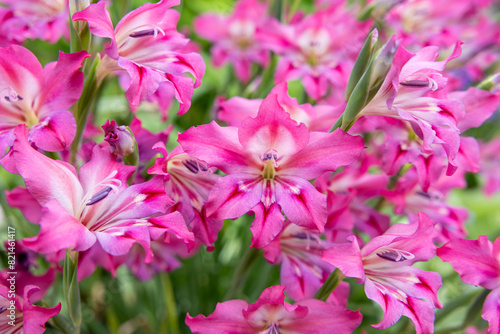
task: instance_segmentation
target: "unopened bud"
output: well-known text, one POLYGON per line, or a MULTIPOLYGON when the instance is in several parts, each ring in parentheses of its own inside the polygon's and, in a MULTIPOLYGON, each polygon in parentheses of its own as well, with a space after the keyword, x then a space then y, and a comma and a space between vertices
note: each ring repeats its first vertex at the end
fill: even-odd
POLYGON ((102 127, 105 133, 105 137, 104 140, 108 142, 110 149, 111 153, 121 156, 125 157, 130 155, 134 153, 135 143, 135 139, 132 133, 127 127, 122 125, 119 127, 113 119, 111 122, 108 120, 102 127))

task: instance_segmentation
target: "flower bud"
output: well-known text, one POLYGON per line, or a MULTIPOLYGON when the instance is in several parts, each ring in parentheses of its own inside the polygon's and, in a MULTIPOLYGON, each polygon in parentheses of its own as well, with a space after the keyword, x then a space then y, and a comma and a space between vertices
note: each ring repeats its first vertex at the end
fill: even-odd
POLYGON ((130 155, 134 153, 135 143, 135 139, 133 135, 129 129, 125 125, 118 126, 114 120, 110 121, 108 120, 102 127, 105 133, 105 138, 103 139, 109 143, 110 151, 115 154, 121 156, 125 157, 130 155))

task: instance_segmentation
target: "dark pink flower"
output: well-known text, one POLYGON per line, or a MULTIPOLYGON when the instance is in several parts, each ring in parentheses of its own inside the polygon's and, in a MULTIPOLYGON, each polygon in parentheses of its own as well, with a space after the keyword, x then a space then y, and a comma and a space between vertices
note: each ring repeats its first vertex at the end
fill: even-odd
POLYGON ((15 130, 16 138, 13 147, 12 158, 19 173, 24 179, 28 190, 42 207, 41 217, 38 223, 41 227, 39 235, 24 240, 24 244, 30 249, 46 254, 72 248, 76 251, 85 251, 98 242, 107 253, 115 256, 127 253, 134 243, 138 242, 146 249, 147 261, 151 260, 150 239, 156 239, 168 231, 183 237, 187 236, 186 242, 192 247, 194 240, 187 228, 181 215, 176 212, 163 216, 173 201, 165 194, 162 180, 156 177, 147 182, 127 187, 126 182, 136 168, 118 163, 107 147, 95 146, 91 160, 81 167, 78 174, 72 165, 51 159, 33 149, 29 144, 23 126, 15 130))
POLYGON ((265 67, 269 62, 269 50, 263 47, 259 40, 259 36, 268 19, 267 12, 268 3, 257 0, 241 0, 236 3, 233 13, 229 16, 208 13, 197 17, 194 22, 194 28, 197 34, 206 39, 214 43, 211 51, 215 65, 220 66, 228 62, 233 64, 237 78, 244 82, 248 81, 251 76, 251 66, 253 62, 265 67))
POLYGON ((300 334, 305 333, 316 334, 339 333, 351 333, 361 322, 361 313, 349 310, 341 306, 337 306, 315 299, 305 299, 292 305, 284 301, 284 286, 277 285, 265 289, 255 303, 250 304, 242 300, 232 300, 217 304, 215 311, 207 317, 199 315, 194 318, 187 314, 186 323, 194 334, 231 334, 235 333, 248 334, 300 334))
POLYGON ((26 286, 23 290, 23 298, 16 294, 12 299, 10 286, 0 284, 0 308, 1 312, 0 323, 0 332, 5 333, 20 334, 24 333, 37 334, 42 334, 45 330, 45 323, 52 317, 56 316, 61 311, 61 303, 52 308, 47 308, 39 306, 33 305, 30 300, 32 296, 39 288, 33 285, 26 286))
POLYGON ((256 216, 251 228, 253 236, 252 243, 253 247, 264 247, 282 230, 284 219, 281 209, 289 220, 298 225, 322 231, 326 221, 326 196, 318 192, 308 181, 328 171, 333 171, 340 166, 347 165, 356 159, 363 149, 362 138, 351 136, 339 130, 332 133, 310 132, 304 124, 297 124, 279 104, 276 95, 269 95, 262 103, 255 118, 247 117, 239 127, 221 127, 214 122, 190 129, 179 135, 179 142, 188 154, 204 161, 210 166, 216 167, 228 175, 219 179, 209 194, 207 206, 207 214, 217 219, 236 218, 252 210, 256 216))
POLYGON ((108 12, 105 8, 105 1, 100 1, 73 15, 73 21, 83 20, 88 22, 90 30, 95 35, 111 39, 111 44, 106 47, 104 56, 100 64, 98 77, 102 80, 108 73, 117 70, 126 70, 130 77, 130 85, 127 90, 126 95, 129 102, 133 105, 138 105, 141 101, 150 97, 159 87, 163 83, 168 83, 174 91, 175 97, 180 103, 179 114, 185 113, 190 107, 193 90, 201 84, 201 78, 206 70, 202 57, 196 53, 187 53, 177 52, 190 41, 176 30, 179 13, 169 8, 179 4, 180 0, 162 0, 155 4, 148 3, 134 10, 123 17, 114 29, 108 12), (192 73, 196 80, 194 84, 191 78, 184 76, 186 72, 192 73))
POLYGON ((34 143, 37 147, 47 151, 61 151, 70 145, 76 133, 76 124, 73 114, 68 110, 80 97, 83 87, 83 75, 79 70, 84 59, 90 56, 85 52, 67 54, 60 52, 58 61, 50 63, 43 68, 33 53, 20 46, 12 46, 6 49, 0 49, 0 157, 4 155, 7 148, 12 145, 14 138, 13 129, 24 123, 29 130, 29 141, 34 143))
POLYGON ((337 267, 348 277, 359 278, 359 283, 364 284, 367 297, 377 302, 383 308, 384 316, 381 322, 373 327, 381 329, 388 328, 398 321, 402 315, 408 317, 414 322, 417 333, 433 334, 434 322, 434 309, 441 306, 437 298, 437 291, 441 285, 441 278, 439 274, 432 272, 426 272, 411 266, 418 261, 426 261, 434 256, 435 246, 433 245, 434 229, 432 222, 425 214, 420 213, 418 223, 392 225, 383 235, 374 238, 360 249, 356 238, 351 238, 351 244, 342 244, 336 245, 323 252, 322 259, 337 267))
POLYGON ((460 274, 461 278, 465 283, 486 288, 492 290, 487 296, 483 306, 482 318, 489 322, 488 334, 498 333, 500 330, 500 237, 493 242, 483 235, 476 240, 455 239, 437 249, 437 254, 442 260, 450 263, 456 271, 460 274))

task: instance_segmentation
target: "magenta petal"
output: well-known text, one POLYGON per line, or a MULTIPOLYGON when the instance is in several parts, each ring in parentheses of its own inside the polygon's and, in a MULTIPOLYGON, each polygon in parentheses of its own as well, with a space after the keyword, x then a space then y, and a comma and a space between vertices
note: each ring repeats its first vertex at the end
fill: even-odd
POLYGON ((384 329, 389 327, 395 324, 399 320, 403 313, 404 308, 404 304, 396 299, 393 295, 389 294, 384 294, 369 278, 365 282, 365 292, 368 298, 373 300, 377 302, 382 308, 384 312, 383 319, 377 324, 371 326, 379 329, 384 329))
MULTIPOLYGON (((261 103, 257 116, 254 118, 248 117, 243 120, 238 133, 238 138, 245 150, 252 153, 258 157, 262 156, 268 150, 273 149, 277 151, 278 157, 285 157, 287 158, 301 150, 306 146, 309 141, 309 132, 307 128, 303 123, 297 124, 283 108, 279 103, 277 95, 270 95, 261 103)), ((281 159, 278 158, 278 164, 281 159)))
POLYGON ((299 302, 300 306, 306 307, 308 310, 307 316, 289 322, 289 324, 280 324, 280 330, 283 329, 283 332, 298 334, 308 333, 321 334, 342 333, 347 334, 351 333, 361 324, 362 316, 359 311, 353 311, 349 310, 344 307, 334 305, 314 299, 307 299, 299 302))
POLYGON ((116 59, 118 58, 118 51, 115 40, 115 35, 112 22, 109 13, 105 7, 105 1, 103 0, 95 4, 92 4, 83 10, 74 14, 72 18, 73 21, 83 20, 88 22, 90 31, 95 35, 106 38, 110 38, 112 41, 112 45, 106 48, 106 52, 111 58, 116 59))
POLYGON ((195 317, 191 317, 188 312, 185 320, 186 324, 194 334, 233 334, 237 333, 242 334, 256 334, 257 329, 250 325, 248 321, 243 316, 242 311, 248 307, 248 303, 242 300, 230 300, 225 302, 217 304, 214 312, 208 316, 199 315, 195 317))
POLYGON ((50 63, 44 67, 44 84, 41 89, 38 103, 43 104, 43 108, 39 113, 43 118, 45 110, 49 111, 58 110, 67 110, 79 99, 83 89, 83 84, 84 78, 83 74, 79 69, 82 65, 83 61, 90 56, 86 51, 80 51, 80 52, 68 54, 60 52, 58 61, 54 63, 50 63))
POLYGON ((484 301, 483 307, 482 318, 489 322, 488 330, 488 334, 500 333, 500 287, 490 292, 486 298, 485 303, 484 301))
POLYGON ((165 75, 151 68, 139 65, 124 57, 118 57, 118 65, 127 71, 131 79, 130 85, 126 92, 126 96, 129 103, 135 106, 152 95, 158 88, 161 82, 166 81, 165 75))
POLYGON ((454 239, 443 246, 437 249, 437 254, 442 260, 450 263, 456 271, 460 274, 461 278, 465 283, 473 285, 480 285, 489 289, 493 289, 499 286, 498 279, 499 281, 500 264, 493 254, 493 243, 488 240, 487 236, 482 235, 476 240, 454 239))
POLYGON ((208 202, 206 203, 207 215, 220 220, 229 218, 234 219, 240 217, 251 209, 261 201, 262 193, 262 183, 257 176, 246 174, 232 174, 219 179, 210 192, 208 202))
POLYGON ((318 191, 314 187, 310 182, 299 177, 286 176, 278 178, 276 184, 277 191, 280 195, 278 199, 278 203, 281 207, 285 215, 289 220, 298 225, 317 230, 322 233, 327 220, 326 196, 318 191))
POLYGON ((411 319, 415 325, 415 329, 417 334, 434 334, 434 321, 435 317, 433 305, 427 301, 412 297, 408 297, 403 313, 403 315, 411 319))
POLYGON ((73 166, 64 162, 51 159, 33 149, 27 140, 25 126, 21 126, 15 129, 16 138, 13 148, 13 156, 18 172, 24 179, 28 190, 43 207, 50 200, 55 198, 67 212, 73 213, 74 208, 78 207, 83 196, 83 191, 73 166))
POLYGON ((148 219, 148 222, 153 225, 149 227, 150 234, 152 240, 157 240, 163 233, 168 232, 174 234, 178 238, 184 241, 187 246, 189 251, 193 249, 195 245, 195 239, 193 233, 187 228, 186 223, 181 213, 177 211, 166 215, 155 217, 148 219))
POLYGON ((168 84, 172 86, 174 91, 174 95, 176 99, 180 104, 178 113, 177 114, 181 115, 185 113, 190 108, 191 104, 191 100, 193 93, 194 86, 191 78, 177 75, 166 74, 167 81, 164 81, 164 84, 168 84))
POLYGON ((41 149, 47 151, 55 152, 64 150, 70 146, 76 134, 76 122, 72 113, 68 111, 56 111, 48 114, 45 114, 40 123, 34 126, 30 130, 29 138, 31 142, 33 142, 41 149))
POLYGON ((20 187, 18 186, 10 191, 6 191, 6 200, 9 205, 16 208, 20 209, 25 217, 31 222, 36 223, 38 222, 41 216, 41 211, 42 207, 37 201, 29 192, 26 188, 20 187))
POLYGON ((61 303, 58 303, 55 307, 51 308, 47 308, 35 305, 30 302, 30 298, 32 294, 39 290, 39 288, 33 285, 29 285, 24 288, 23 297, 24 295, 22 314, 23 312, 23 329, 24 333, 42 334, 45 330, 45 323, 52 317, 56 316, 60 312, 61 308, 61 303))
POLYGON ((238 128, 234 127, 221 127, 213 121, 211 123, 191 128, 180 134, 178 140, 185 152, 192 156, 204 161, 210 166, 216 167, 227 174, 232 173, 245 173, 249 171, 249 166, 255 166, 255 169, 260 171, 261 164, 260 161, 251 161, 247 158, 247 154, 241 145, 238 138, 238 128))
POLYGON ((154 254, 150 248, 150 235, 147 226, 134 226, 135 221, 131 221, 128 223, 123 221, 122 226, 109 228, 104 232, 94 232, 103 250, 111 255, 116 256, 127 254, 133 245, 137 242, 144 248, 146 255, 145 262, 151 262, 154 254))
POLYGON ((39 235, 31 238, 24 239, 23 244, 30 249, 45 254, 52 253, 57 251, 66 249, 71 247, 76 251, 83 251, 88 249, 95 243, 96 239, 95 235, 91 233, 88 229, 72 216, 55 200, 50 200, 42 209, 42 216, 39 222, 41 227, 39 235))
POLYGON ((280 233, 283 228, 283 224, 285 220, 278 205, 274 202, 268 209, 261 203, 260 203, 251 210, 255 213, 255 218, 250 228, 252 235, 252 243, 251 247, 257 248, 261 248, 267 245, 280 233))
POLYGON ((349 277, 360 278, 362 283, 365 279, 363 263, 358 242, 355 237, 349 237, 351 244, 339 244, 329 248, 322 253, 321 260, 325 261, 340 269, 345 276, 349 277))
POLYGON ((219 231, 223 228, 223 221, 212 218, 207 217, 205 208, 204 206, 201 213, 194 209, 195 214, 193 219, 190 223, 193 233, 197 239, 207 246, 207 251, 212 251, 216 248, 212 245, 217 239, 219 231))
POLYGON ((282 171, 280 175, 299 175, 305 179, 312 179, 317 177, 328 171, 335 171, 338 167, 348 165, 360 156, 361 152, 364 148, 364 141, 362 137, 357 136, 355 137, 348 134, 339 129, 332 133, 310 132, 310 140, 303 150, 289 158, 286 162, 279 166, 282 171))

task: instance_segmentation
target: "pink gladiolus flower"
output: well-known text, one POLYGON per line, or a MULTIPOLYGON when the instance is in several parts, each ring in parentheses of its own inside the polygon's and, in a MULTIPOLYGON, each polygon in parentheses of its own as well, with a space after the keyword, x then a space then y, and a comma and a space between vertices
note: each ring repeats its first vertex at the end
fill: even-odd
POLYGON ((267 13, 268 3, 256 0, 239 0, 235 6, 234 11, 230 16, 226 17, 216 14, 205 14, 196 18, 194 22, 194 29, 201 37, 215 43, 211 51, 215 65, 220 66, 228 62, 232 62, 237 78, 246 83, 251 78, 251 67, 252 63, 256 63, 264 67, 268 65, 269 61, 269 50, 263 47, 259 40, 262 30, 268 20, 267 13))
POLYGON ((481 166, 480 173, 483 178, 485 178, 484 187, 484 191, 489 197, 500 190, 500 157, 498 153, 500 150, 500 138, 497 138, 487 143, 481 143, 481 166))
POLYGON ((118 163, 115 156, 110 153, 108 147, 95 146, 91 160, 81 167, 78 175, 72 166, 61 161, 55 161, 36 151, 28 144, 24 127, 19 127, 15 130, 16 138, 13 147, 12 158, 19 173, 24 179, 28 190, 43 208, 39 222, 41 227, 39 235, 24 240, 24 244, 30 249, 47 254, 71 248, 76 251, 86 251, 98 241, 104 251, 114 256, 126 254, 136 241, 146 249, 146 261, 152 260, 152 253, 149 246, 151 239, 156 239, 168 231, 182 237, 191 248, 195 240, 187 229, 181 215, 177 212, 167 215, 158 215, 165 212, 173 202, 164 192, 162 179, 154 178, 147 182, 127 187, 126 182, 136 168, 118 163))
POLYGON ((79 98, 83 88, 83 74, 78 70, 81 66, 84 59, 89 56, 86 52, 67 54, 60 52, 58 61, 50 63, 43 68, 35 56, 28 50, 20 46, 12 46, 6 49, 0 49, 0 157, 4 155, 8 147, 12 146, 14 139, 13 129, 20 124, 24 124, 30 129, 29 138, 37 147, 47 151, 61 151, 70 145, 75 135, 76 129, 76 123, 72 113, 68 110, 79 98))
POLYGON ((488 334, 500 333, 500 238, 497 238, 494 243, 488 240, 487 236, 482 235, 476 240, 455 239, 437 249, 437 254, 442 260, 450 263, 456 271, 460 274, 461 278, 465 283, 486 288, 492 290, 488 295, 484 303, 482 318, 489 322, 488 334))
POLYGON ((276 264, 281 263, 280 282, 286 287, 285 291, 288 296, 294 300, 299 300, 307 298, 313 298, 315 294, 330 274, 335 268, 328 263, 320 260, 322 251, 333 245, 330 241, 320 239, 319 233, 315 230, 311 230, 295 225, 286 220, 284 230, 268 245, 263 248, 265 252, 264 256, 269 263, 276 264))
POLYGON ((157 143, 153 148, 161 152, 163 157, 155 159, 155 163, 148 171, 149 174, 158 175, 162 175, 165 183, 165 191, 175 202, 174 208, 181 212, 188 225, 192 228, 194 235, 207 246, 209 251, 214 249, 213 244, 217 239, 217 235, 222 227, 222 221, 207 216, 205 205, 208 199, 209 193, 219 177, 218 175, 213 173, 213 168, 209 169, 205 162, 191 157, 183 151, 181 145, 174 149, 169 155, 163 143, 157 143))
POLYGON ((336 245, 323 252, 322 259, 337 267, 348 277, 360 278, 359 283, 364 283, 367 297, 377 302, 383 308, 384 316, 380 323, 372 326, 381 329, 387 328, 397 322, 402 315, 408 317, 414 322, 417 334, 428 334, 433 333, 434 321, 434 307, 442 307, 437 298, 437 291, 441 285, 441 278, 439 274, 432 272, 425 272, 411 265, 418 261, 425 261, 433 257, 435 248, 433 244, 434 230, 432 222, 425 214, 420 213, 418 222, 407 225, 401 224, 393 225, 382 235, 374 238, 360 249, 356 238, 351 239, 352 243, 336 245))
POLYGON ((346 11, 340 6, 330 6, 327 10, 319 11, 306 17, 299 22, 294 22, 288 25, 283 25, 276 20, 270 21, 266 26, 262 39, 267 47, 281 56, 276 70, 275 81, 279 82, 290 80, 301 79, 307 94, 316 100, 323 98, 330 86, 344 91, 347 77, 344 73, 350 73, 353 64, 366 36, 371 22, 359 23, 352 14, 346 11))
POLYGON ((179 16, 178 12, 169 8, 179 4, 180 0, 162 0, 155 4, 148 3, 134 10, 123 17, 114 29, 108 12, 105 8, 105 1, 100 1, 73 15, 73 21, 83 20, 88 22, 90 30, 95 35, 111 39, 111 44, 107 46, 105 50, 106 54, 101 61, 98 75, 101 80, 109 73, 116 70, 126 70, 130 77, 130 85, 127 90, 126 96, 131 105, 137 105, 152 95, 162 83, 168 83, 174 91, 175 96, 180 104, 179 114, 185 113, 190 107, 193 90, 201 84, 201 78, 206 70, 202 57, 196 53, 187 53, 177 52, 190 41, 181 34, 177 32, 176 27, 179 16), (186 72, 192 73, 196 80, 194 84, 191 78, 184 76, 186 72))
POLYGON ((284 286, 277 285, 265 289, 255 303, 249 304, 243 300, 232 300, 217 304, 215 311, 207 317, 199 315, 194 318, 187 314, 186 323, 194 334, 230 334, 234 333, 249 334, 300 334, 305 333, 316 334, 339 333, 351 333, 361 323, 362 317, 359 312, 348 310, 341 306, 337 306, 315 299, 305 299, 292 305, 284 301, 284 286))
POLYGON ((438 99, 426 95, 444 87, 446 82, 441 73, 449 61, 458 57, 461 52, 460 41, 450 56, 442 61, 434 62, 438 55, 437 47, 427 47, 414 54, 400 47, 397 52, 392 66, 377 94, 357 116, 358 118, 365 115, 376 115, 393 117, 408 122, 417 136, 421 139, 421 152, 429 155, 435 151, 430 145, 435 144, 441 145, 448 157, 448 175, 454 174, 456 167, 455 159, 459 148, 460 142, 458 123, 465 115, 464 105, 461 101, 453 99, 438 99))
POLYGON ((42 334, 45 330, 45 323, 52 317, 56 316, 61 311, 61 303, 52 308, 47 308, 39 306, 33 305, 30 300, 32 296, 39 288, 33 285, 26 286, 23 291, 23 299, 16 294, 14 298, 10 298, 11 292, 8 286, 0 284, 0 314, 2 315, 0 319, 0 332, 4 333, 15 334, 29 333, 32 334, 42 334))
POLYGON ((259 248, 265 246, 282 230, 284 219, 282 210, 289 220, 298 225, 317 230, 321 232, 326 222, 326 196, 318 192, 308 181, 328 171, 332 171, 355 160, 363 148, 363 138, 351 136, 339 130, 332 133, 310 132, 304 124, 297 124, 279 104, 276 95, 269 95, 261 104, 257 117, 245 119, 239 128, 233 127, 221 127, 214 122, 190 129, 179 135, 179 142, 188 154, 204 161, 210 166, 216 167, 228 175, 219 179, 209 194, 207 206, 207 214, 217 219, 236 218, 252 210, 256 216, 251 228, 253 236, 252 246, 259 248))

